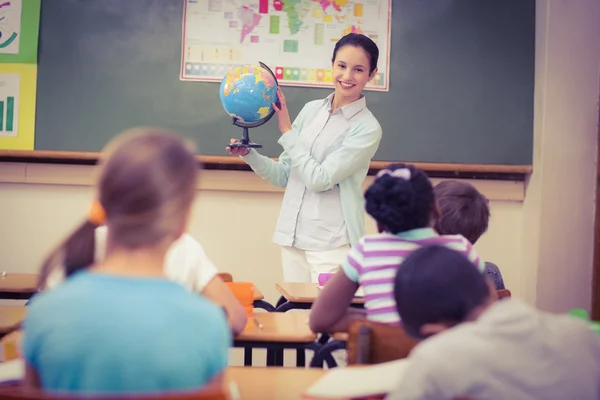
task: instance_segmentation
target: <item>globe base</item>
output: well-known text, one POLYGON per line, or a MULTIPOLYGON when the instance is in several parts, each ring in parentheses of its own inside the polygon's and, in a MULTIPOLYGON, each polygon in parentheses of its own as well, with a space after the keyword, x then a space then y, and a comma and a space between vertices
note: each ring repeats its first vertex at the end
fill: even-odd
POLYGON ((251 142, 244 143, 243 141, 239 141, 241 142, 233 143, 229 144, 228 146, 232 148, 260 148, 264 147, 260 144, 251 142))
POLYGON ((260 144, 251 142, 249 138, 249 127, 262 125, 262 123, 258 124, 245 124, 248 126, 245 126, 238 120, 234 117, 233 122, 234 125, 242 127, 243 131, 242 139, 236 143, 232 143, 227 146, 234 148, 261 148, 264 147, 260 144))

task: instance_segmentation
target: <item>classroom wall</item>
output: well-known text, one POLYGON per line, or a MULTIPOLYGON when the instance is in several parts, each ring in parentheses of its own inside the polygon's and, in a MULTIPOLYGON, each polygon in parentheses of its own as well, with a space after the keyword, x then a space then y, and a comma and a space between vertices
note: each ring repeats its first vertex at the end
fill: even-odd
MULTIPOLYGON (((515 295, 548 310, 563 311, 574 306, 590 307, 590 290, 596 142, 598 118, 598 77, 600 54, 600 3, 596 0, 538 0, 537 15, 534 157, 534 172, 527 183, 479 181, 475 185, 489 197, 492 215, 489 232, 475 245, 484 258, 499 264, 508 286, 515 295)), ((269 241, 279 212, 281 192, 267 185, 250 172, 206 171, 199 184, 200 189, 189 231, 201 241, 209 255, 221 270, 231 272, 236 280, 252 280, 271 302, 277 299, 274 283, 281 279, 278 248, 269 241)), ((35 272, 44 254, 81 220, 92 198, 91 167, 79 166, 0 163, 0 269, 12 272, 35 272)), ((373 222, 367 219, 368 231, 374 232, 373 222)))

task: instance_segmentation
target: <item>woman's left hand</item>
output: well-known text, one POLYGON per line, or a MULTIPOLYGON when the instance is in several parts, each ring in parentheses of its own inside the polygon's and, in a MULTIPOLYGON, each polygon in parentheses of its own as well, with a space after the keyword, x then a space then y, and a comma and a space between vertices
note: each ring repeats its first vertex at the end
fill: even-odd
POLYGON ((285 97, 281 89, 282 88, 278 88, 277 93, 278 99, 278 103, 273 103, 273 107, 277 114, 279 128, 282 134, 286 133, 292 129, 292 124, 290 119, 289 112, 287 106, 285 97))

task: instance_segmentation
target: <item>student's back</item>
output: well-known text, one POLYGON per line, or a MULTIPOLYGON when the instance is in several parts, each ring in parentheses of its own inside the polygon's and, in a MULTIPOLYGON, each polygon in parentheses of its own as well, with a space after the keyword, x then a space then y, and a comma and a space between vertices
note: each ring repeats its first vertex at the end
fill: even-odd
POLYGON ((367 212, 376 222, 379 233, 362 237, 350 250, 340 269, 328 282, 313 306, 309 325, 314 332, 334 332, 347 330, 351 319, 364 318, 365 314, 348 307, 359 286, 363 288, 367 319, 390 324, 400 324, 400 318, 395 307, 393 282, 397 270, 408 255, 423 246, 438 244, 459 252, 469 259, 483 272, 485 264, 478 256, 467 239, 461 236, 440 236, 431 226, 437 215, 437 211, 432 184, 425 173, 411 165, 399 163, 390 165, 380 171, 365 193, 365 207, 367 212))
POLYGON ((516 299, 495 301, 495 291, 482 275, 475 273, 470 261, 456 253, 438 246, 429 246, 412 253, 398 271, 395 282, 395 298, 406 332, 417 339, 423 339, 411 352, 408 358, 410 365, 394 393, 387 400, 417 400, 462 398, 498 400, 502 399, 527 400, 531 399, 560 400, 566 399, 589 400, 600 398, 600 340, 585 322, 566 315, 559 315, 542 312, 516 299), (440 275, 445 270, 446 276, 440 275))
POLYGON ((395 234, 383 233, 364 236, 353 249, 349 252, 347 261, 342 265, 342 269, 351 280, 357 283, 363 288, 367 318, 374 321, 392 324, 400 324, 400 319, 395 306, 393 283, 397 271, 401 264, 413 251, 424 246, 433 245, 444 246, 459 252, 474 261, 482 272, 484 267, 483 261, 477 256, 469 242, 463 237, 459 235, 439 235, 431 228, 419 228, 395 234))
POLYGON ((217 376, 226 366, 231 334, 223 311, 216 305, 191 292, 180 284, 166 279, 164 266, 167 253, 186 230, 192 203, 196 194, 198 166, 193 150, 175 134, 152 129, 142 129, 117 137, 104 153, 96 189, 97 196, 87 220, 68 237, 43 263, 40 282, 46 282, 49 275, 57 268, 66 271, 66 281, 54 288, 35 297, 31 304, 24 325, 23 353, 27 364, 25 384, 48 390, 103 394, 152 392, 198 388, 217 376), (95 254, 95 233, 100 224, 108 227, 105 255, 98 260, 95 254))
MULTIPOLYGON (((457 180, 447 180, 439 183, 433 188, 440 213, 435 223, 435 230, 442 235, 462 235, 474 245, 488 229, 490 215, 489 200, 472 185, 466 182, 457 180)), ((506 288, 499 268, 491 262, 486 262, 484 272, 493 282, 498 291, 506 288)))
POLYGON ((224 316, 220 309, 207 300, 190 292, 179 284, 165 279, 115 276, 90 272, 78 272, 63 284, 53 290, 35 297, 28 310, 28 318, 24 326, 26 334, 23 346, 25 357, 36 370, 42 371, 41 384, 47 390, 98 392, 148 392, 201 387, 227 365, 227 352, 231 339, 231 334, 224 316))

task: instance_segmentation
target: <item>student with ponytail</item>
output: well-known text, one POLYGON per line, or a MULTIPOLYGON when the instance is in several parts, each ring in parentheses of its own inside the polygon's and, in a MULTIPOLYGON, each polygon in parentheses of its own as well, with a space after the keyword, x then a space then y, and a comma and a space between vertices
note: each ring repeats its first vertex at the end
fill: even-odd
POLYGON ((191 292, 181 285, 166 278, 163 267, 167 250, 185 232, 195 194, 199 168, 192 148, 175 134, 155 129, 139 129, 120 136, 111 143, 103 155, 97 186, 97 199, 92 205, 87 220, 54 251, 43 264, 42 280, 55 268, 64 268, 66 279, 64 283, 32 298, 24 324, 23 353, 26 364, 25 384, 53 391, 99 394, 143 393, 196 388, 219 376, 226 366, 231 333, 222 309, 208 300, 191 292), (99 224, 106 224, 108 231, 106 254, 102 261, 94 262, 94 237, 99 224))
POLYGON ((397 325, 401 322, 395 306, 394 295, 394 278, 401 263, 411 252, 423 246, 436 244, 450 248, 463 254, 483 271, 484 263, 477 255, 468 240, 459 235, 439 236, 432 227, 438 213, 432 185, 425 173, 410 165, 398 163, 381 170, 365 193, 366 211, 375 219, 379 233, 362 237, 350 251, 341 269, 330 279, 313 305, 310 320, 310 326, 313 331, 323 333, 345 331, 352 319, 361 318, 397 325), (365 296, 365 310, 348 308, 359 285, 363 288, 365 296))

